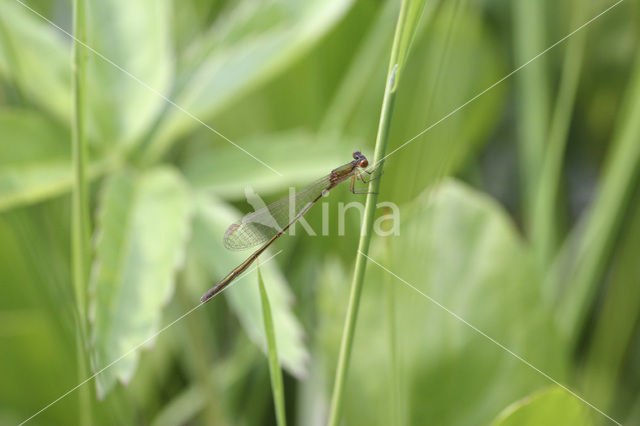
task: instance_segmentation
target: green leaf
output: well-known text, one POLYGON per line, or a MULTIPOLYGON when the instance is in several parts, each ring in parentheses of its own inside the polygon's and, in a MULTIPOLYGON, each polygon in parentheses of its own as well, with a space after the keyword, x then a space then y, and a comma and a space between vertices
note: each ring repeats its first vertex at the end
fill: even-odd
POLYGON ((0 19, 0 76, 14 84, 22 95, 48 111, 62 122, 68 122, 71 114, 71 47, 66 36, 19 3, 12 1, 3 1, 0 19))
MULTIPOLYGON (((125 171, 112 176, 106 183, 100 200, 95 261, 90 290, 90 318, 92 325, 92 364, 94 371, 98 371, 150 337, 160 326, 161 310, 172 295, 175 271, 182 263, 189 229, 190 201, 186 186, 175 171, 167 168, 159 168, 140 174, 125 171)), ((97 376, 97 393, 101 398, 110 390, 118 379, 125 384, 129 382, 135 371, 138 355, 134 352, 97 376)))
POLYGON ((279 362, 276 340, 275 330, 269 301, 268 297, 259 267, 258 266, 257 272, 260 291, 263 319, 267 344, 268 355, 271 384, 274 401, 277 422, 278 426, 285 426, 286 422, 284 392, 282 373, 279 362))
POLYGON ((621 229, 623 214, 627 210, 632 189, 640 177, 640 122, 637 118, 640 114, 640 59, 637 59, 619 116, 614 135, 596 195, 588 211, 584 216, 584 226, 578 226, 570 237, 569 242, 558 255, 559 260, 551 280, 551 287, 554 291, 561 292, 558 302, 558 314, 560 323, 563 329, 576 343, 587 316, 597 294, 597 289, 608 262, 615 239, 621 229))
MULTIPOLYGON (((182 62, 175 102, 200 119, 204 121, 220 112, 231 102, 260 85, 306 53, 344 14, 352 4, 352 0, 306 1, 285 0, 255 3, 247 1, 240 6, 235 5, 228 13, 224 13, 206 34, 188 49, 182 62)), ((170 108, 146 154, 152 160, 161 156, 172 142, 185 133, 202 125, 182 111, 170 108)))
POLYGON ((586 426, 594 424, 588 412, 589 407, 560 387, 555 386, 536 393, 512 404, 508 407, 492 422, 492 426, 532 426, 556 424, 566 426, 586 426))
MULTIPOLYGON (((530 250, 524 245, 507 215, 494 201, 460 183, 446 181, 402 210, 399 236, 375 237, 371 257, 410 284, 557 380, 564 381, 568 355, 540 293, 540 278, 536 272, 530 250), (384 244, 389 244, 388 257, 382 256, 384 244)), ((397 380, 401 387, 401 409, 410 424, 427 418, 434 424, 485 424, 510 402, 550 383, 547 379, 392 275, 389 282, 396 287, 397 316, 399 364, 403 367, 397 380)), ((393 382, 388 375, 371 374, 372 371, 385 371, 389 363, 387 351, 369 350, 385 346, 387 319, 380 314, 384 306, 384 287, 389 284, 388 272, 369 261, 346 394, 345 419, 348 424, 369 424, 392 419, 388 390, 393 382)), ((322 299, 321 312, 345 296, 342 283, 328 283, 318 293, 322 299)))
POLYGON ((22 110, 12 110, 2 109, 0 113, 0 169, 0 210, 8 209, 19 205, 31 203, 59 194, 69 189, 72 177, 68 131, 39 114, 22 110))
POLYGON ((160 95, 168 96, 173 76, 170 31, 171 6, 169 0, 146 0, 131 2, 124 0, 87 0, 87 45, 117 65, 117 67, 92 52, 88 53, 88 64, 89 106, 92 123, 99 139, 109 143, 118 142, 129 144, 136 142, 147 130, 167 102, 160 95))
MULTIPOLYGON (((194 220, 193 241, 194 255, 210 274, 211 281, 216 282, 245 259, 248 253, 228 251, 222 244, 222 237, 227 227, 242 215, 230 207, 210 197, 199 196, 197 212, 194 220)), ((270 285, 270 299, 281 363, 290 373, 300 377, 306 373, 307 352, 303 339, 303 330, 291 307, 293 297, 274 259, 262 265, 261 269, 270 285)), ((232 310, 238 317, 246 333, 262 350, 266 350, 263 319, 261 313, 259 289, 248 282, 242 282, 242 276, 223 293, 232 310)), ((212 283, 203 283, 197 292, 204 292, 212 283)), ((271 256, 273 252, 268 251, 262 256, 263 262, 271 256)), ((208 303, 221 303, 217 298, 208 303)))
MULTIPOLYGON (((535 205, 536 192, 540 190, 540 172, 543 168, 545 148, 550 146, 548 141, 551 99, 550 93, 551 87, 547 64, 548 57, 540 57, 514 76, 517 91, 515 109, 517 121, 519 162, 521 178, 522 208, 524 226, 528 237, 537 240, 532 224, 535 205)), ((545 3, 526 0, 515 0, 513 7, 514 54, 517 66, 525 63, 549 45, 545 16, 545 3)), ((562 142, 554 141, 557 145, 562 142)))
POLYGON ((595 325, 592 329, 582 372, 582 387, 588 400, 605 410, 616 409, 616 389, 620 382, 626 364, 635 362, 629 354, 634 352, 636 326, 640 317, 640 286, 638 286, 638 254, 640 250, 640 203, 636 201, 636 205, 629 211, 627 220, 623 225, 625 230, 617 247, 613 253, 611 269, 606 280, 606 288, 599 301, 598 316, 594 319, 595 325))
POLYGON ((186 177, 195 188, 210 191, 220 197, 231 199, 243 198, 245 188, 250 187, 263 196, 294 186, 298 187, 322 177, 338 166, 351 160, 351 153, 359 148, 354 142, 340 138, 321 135, 315 136, 303 131, 289 131, 284 133, 262 135, 244 140, 242 145, 250 152, 282 173, 283 177, 277 176, 269 169, 251 164, 245 153, 230 145, 221 145, 214 143, 209 139, 204 144, 195 144, 189 149, 181 165, 186 177), (246 163, 249 167, 238 167, 246 163))

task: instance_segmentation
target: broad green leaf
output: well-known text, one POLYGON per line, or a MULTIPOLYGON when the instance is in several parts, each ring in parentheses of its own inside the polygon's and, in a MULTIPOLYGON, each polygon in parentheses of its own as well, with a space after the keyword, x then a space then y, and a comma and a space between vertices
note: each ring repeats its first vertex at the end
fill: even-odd
MULTIPOLYGON (((173 292, 174 276, 183 260, 188 232, 191 206, 186 186, 176 172, 167 168, 158 168, 139 174, 125 171, 114 175, 106 182, 100 199, 95 261, 90 288, 90 319, 92 326, 92 367, 97 371, 120 357, 144 341, 160 328, 161 311, 173 292)), ((110 390, 118 379, 125 384, 129 382, 135 371, 138 355, 136 351, 135 351, 96 377, 98 394, 101 398, 110 390)))
POLYGON ((92 52, 87 53, 88 63, 88 98, 91 118, 99 139, 110 144, 117 142, 128 144, 136 142, 147 130, 166 103, 162 96, 168 96, 173 74, 170 32, 171 5, 169 0, 144 0, 132 2, 124 0, 87 0, 87 45, 117 65, 120 69, 92 52))
MULTIPOLYGON (((68 130, 55 123, 43 116, 31 111, 22 110, 0 109, 0 179, 0 211, 44 200, 68 192, 72 183, 72 173, 70 149, 70 136, 68 130)), ((87 173, 89 178, 93 178, 117 166, 118 162, 107 158, 90 163, 87 173)))
POLYGON ((283 190, 290 186, 298 187, 322 177, 338 166, 351 161, 352 151, 363 149, 354 142, 321 135, 316 137, 304 131, 291 131, 282 133, 257 136, 243 141, 243 146, 250 152, 283 174, 282 178, 267 168, 253 164, 253 160, 235 147, 216 144, 209 140, 202 144, 195 144, 187 150, 182 166, 188 180, 195 188, 204 190, 229 199, 243 199, 245 187, 250 187, 260 194, 267 194, 283 190))
MULTIPOLYGON (((372 258, 416 288, 557 380, 563 381, 568 354, 558 336, 550 311, 540 295, 540 277, 536 274, 531 253, 523 244, 508 217, 495 202, 459 183, 447 181, 417 199, 415 203, 402 209, 400 235, 374 239, 372 258)), ((370 348, 386 348, 388 321, 385 317, 384 285, 395 285, 398 363, 402 366, 399 378, 401 409, 409 424, 427 421, 434 424, 485 424, 510 402, 548 384, 547 379, 382 268, 369 260, 347 391, 346 418, 348 424, 368 424, 389 421, 390 417, 388 351, 370 348)), ((343 283, 330 278, 320 292, 321 312, 332 311, 327 307, 346 297, 343 283)))
POLYGON ((263 321, 265 328, 271 384, 278 426, 286 426, 284 390, 281 367, 280 366, 277 348, 275 331, 271 309, 266 289, 259 267, 257 273, 261 299, 261 304, 263 316, 263 321))
MULTIPOLYGON (((228 251, 222 244, 222 237, 227 227, 242 215, 228 206, 208 196, 199 196, 193 231, 193 244, 194 254, 210 274, 211 281, 198 290, 203 292, 245 259, 249 253, 228 251)), ((308 355, 303 340, 303 330, 292 310, 293 297, 276 263, 277 258, 266 261, 277 252, 268 250, 262 256, 261 271, 269 285, 269 296, 274 322, 278 351, 282 365, 291 373, 299 377, 305 374, 308 355)), ((258 288, 250 272, 245 278, 239 277, 223 294, 231 308, 235 312, 248 335, 262 350, 266 351, 266 343, 258 288)), ((210 303, 220 303, 220 296, 216 296, 210 303)))
POLYGON ((41 115, 23 110, 5 110, 0 110, 0 211, 19 205, 31 203, 60 194, 71 186, 70 141, 68 131, 41 115))
POLYGON ((0 76, 14 85, 22 96, 45 109, 65 124, 70 119, 71 107, 71 47, 67 36, 15 1, 6 0, 2 2, 0 18, 0 76))
POLYGON ((492 422, 492 426, 537 426, 541 425, 586 426, 594 424, 589 413, 590 408, 582 402, 562 388, 555 386, 545 390, 537 392, 514 403, 508 407, 492 422))
MULTIPOLYGON (((258 3, 246 1, 223 14, 206 34, 188 49, 182 60, 182 71, 179 76, 175 102, 205 122, 224 108, 232 101, 247 93, 305 54, 344 14, 351 7, 352 0, 309 1, 301 2, 294 0, 276 1, 270 0, 258 3)), ((161 155, 174 140, 201 124, 183 112, 176 109, 170 109, 161 123, 155 139, 151 143, 147 154, 153 159, 161 155)))

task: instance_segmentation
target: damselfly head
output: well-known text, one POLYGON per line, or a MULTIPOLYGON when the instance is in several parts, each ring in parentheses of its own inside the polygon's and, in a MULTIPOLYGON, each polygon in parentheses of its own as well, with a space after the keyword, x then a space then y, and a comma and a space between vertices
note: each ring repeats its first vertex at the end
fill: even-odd
POLYGON ((368 162, 367 158, 359 151, 355 151, 354 153, 353 151, 353 158, 357 161, 352 164, 356 164, 360 167, 363 168, 367 167, 369 163, 368 162))

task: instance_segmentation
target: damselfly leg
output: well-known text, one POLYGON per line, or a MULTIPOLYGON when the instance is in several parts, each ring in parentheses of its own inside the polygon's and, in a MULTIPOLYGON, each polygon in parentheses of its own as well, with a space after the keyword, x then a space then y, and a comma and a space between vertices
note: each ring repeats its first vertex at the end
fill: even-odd
POLYGON ((372 181, 379 178, 382 174, 382 170, 380 168, 380 163, 377 166, 370 170, 363 169, 359 170, 355 170, 350 182, 350 191, 354 194, 377 194, 377 192, 369 191, 366 189, 355 189, 355 183, 357 179, 366 184, 372 181), (366 172, 369 176, 366 175, 362 172, 366 172))

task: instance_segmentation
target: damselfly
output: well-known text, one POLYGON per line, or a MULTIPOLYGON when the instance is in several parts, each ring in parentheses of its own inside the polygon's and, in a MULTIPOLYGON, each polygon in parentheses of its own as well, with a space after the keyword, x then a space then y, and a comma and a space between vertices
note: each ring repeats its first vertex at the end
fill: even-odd
POLYGON ((351 179, 350 189, 352 193, 367 193, 366 190, 359 190, 355 188, 356 179, 366 183, 379 176, 374 173, 378 166, 374 166, 372 170, 366 170, 369 164, 367 158, 357 150, 353 155, 354 160, 333 170, 327 175, 308 186, 293 196, 284 198, 245 216, 239 221, 229 226, 225 233, 223 241, 226 248, 234 250, 240 250, 248 248, 264 243, 261 247, 201 297, 201 302, 206 302, 224 289, 236 278, 241 274, 278 238, 285 232, 313 206, 322 196, 342 182, 351 179))

